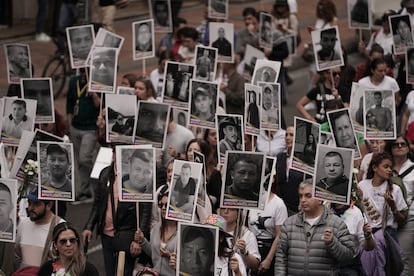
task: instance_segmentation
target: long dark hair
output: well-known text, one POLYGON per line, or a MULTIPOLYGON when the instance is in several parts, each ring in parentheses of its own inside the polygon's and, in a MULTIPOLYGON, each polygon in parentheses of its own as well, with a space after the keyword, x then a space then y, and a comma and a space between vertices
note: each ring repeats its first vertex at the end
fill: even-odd
MULTIPOLYGON (((392 163, 393 165, 393 159, 391 155, 387 152, 383 152, 381 153, 377 153, 373 154, 372 158, 367 171, 367 179, 371 179, 374 177, 375 173, 373 168, 374 166, 377 167, 381 164, 383 160, 390 160, 392 163)), ((390 180, 387 180, 389 189, 389 191, 392 191, 392 184, 390 180)))

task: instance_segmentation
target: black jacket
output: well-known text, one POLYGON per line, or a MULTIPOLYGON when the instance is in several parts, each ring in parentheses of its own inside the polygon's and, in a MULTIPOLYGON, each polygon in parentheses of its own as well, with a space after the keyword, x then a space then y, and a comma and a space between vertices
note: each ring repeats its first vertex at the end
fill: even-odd
MULTIPOLYGON (((98 235, 102 233, 105 225, 105 216, 107 208, 108 196, 113 190, 113 185, 115 178, 113 164, 112 165, 103 169, 95 186, 95 199, 87 222, 84 228, 93 231, 96 225, 98 235)), ((137 227, 136 208, 136 202, 118 202, 118 206, 113 220, 115 231, 115 233, 119 231, 136 231, 137 227)), ((139 217, 140 221, 139 225, 146 238, 149 239, 152 203, 150 202, 139 202, 139 217)))

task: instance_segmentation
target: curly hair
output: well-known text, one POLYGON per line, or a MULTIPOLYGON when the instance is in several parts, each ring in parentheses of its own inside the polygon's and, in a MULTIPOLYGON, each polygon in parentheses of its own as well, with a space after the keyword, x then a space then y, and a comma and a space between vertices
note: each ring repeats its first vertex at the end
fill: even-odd
MULTIPOLYGON (((373 179, 373 178, 375 174, 374 170, 374 166, 377 167, 385 160, 390 160, 393 165, 393 159, 391 155, 389 153, 385 152, 380 152, 382 153, 377 153, 373 154, 372 158, 367 171, 367 179, 373 179)), ((391 182, 389 179, 387 180, 389 189, 391 192, 393 187, 391 182)))

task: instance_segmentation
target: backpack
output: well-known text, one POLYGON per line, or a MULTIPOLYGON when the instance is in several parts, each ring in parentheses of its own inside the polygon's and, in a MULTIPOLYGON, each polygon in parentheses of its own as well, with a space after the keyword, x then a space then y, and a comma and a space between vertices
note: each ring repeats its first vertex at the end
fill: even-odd
MULTIPOLYGON (((396 174, 395 171, 393 176, 391 176, 390 181, 394 184, 400 187, 401 190, 405 201, 407 204, 408 206, 407 199, 407 191, 402 179, 414 170, 414 165, 413 165, 410 167, 402 173, 400 174, 396 174)), ((408 215, 408 208, 404 213, 406 219, 405 220, 402 224, 398 225, 400 226, 404 225, 406 223, 408 215)))

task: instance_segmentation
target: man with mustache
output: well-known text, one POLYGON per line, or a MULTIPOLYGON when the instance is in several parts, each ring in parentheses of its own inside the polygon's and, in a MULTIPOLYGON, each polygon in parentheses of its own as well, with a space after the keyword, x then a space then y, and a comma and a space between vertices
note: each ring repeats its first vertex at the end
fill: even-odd
POLYGON ((239 139, 238 130, 238 126, 234 118, 230 117, 227 117, 220 122, 220 128, 223 132, 224 136, 224 138, 220 140, 219 145, 220 149, 220 153, 224 155, 227 150, 241 150, 241 146, 239 145, 238 144, 238 137, 239 139))

